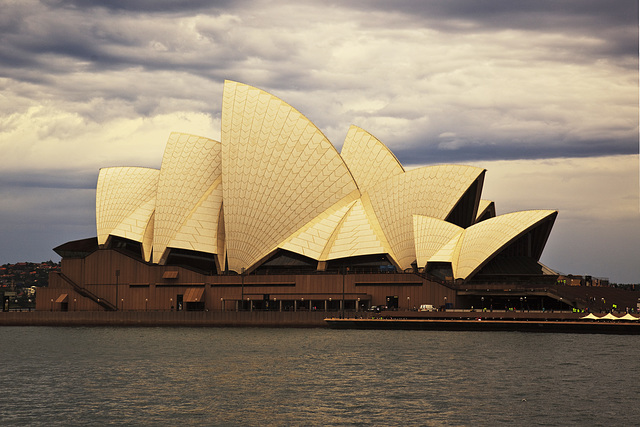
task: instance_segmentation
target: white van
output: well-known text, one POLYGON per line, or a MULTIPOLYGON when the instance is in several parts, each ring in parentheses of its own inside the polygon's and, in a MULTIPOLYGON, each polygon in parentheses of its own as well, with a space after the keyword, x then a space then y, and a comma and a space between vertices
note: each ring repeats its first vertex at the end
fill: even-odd
POLYGON ((429 304, 423 304, 419 306, 419 311, 436 311, 435 307, 433 305, 429 304))

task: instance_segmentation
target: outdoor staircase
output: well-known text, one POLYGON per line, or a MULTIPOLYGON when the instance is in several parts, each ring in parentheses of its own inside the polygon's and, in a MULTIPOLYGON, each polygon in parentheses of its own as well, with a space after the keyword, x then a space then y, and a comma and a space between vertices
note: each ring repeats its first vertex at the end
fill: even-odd
POLYGON ((90 299, 102 307, 107 311, 117 311, 117 308, 111 303, 105 299, 97 296, 87 289, 82 287, 61 272, 56 272, 57 275, 71 286, 76 292, 82 296, 90 299))

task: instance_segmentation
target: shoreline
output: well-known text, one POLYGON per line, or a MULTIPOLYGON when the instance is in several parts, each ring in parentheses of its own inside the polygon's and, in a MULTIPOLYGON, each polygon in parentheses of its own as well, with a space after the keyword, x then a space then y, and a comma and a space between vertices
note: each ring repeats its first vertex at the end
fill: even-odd
POLYGON ((489 319, 402 319, 398 318, 384 319, 347 319, 331 318, 325 320, 331 329, 354 329, 409 330, 470 331, 502 331, 525 332, 566 333, 611 334, 640 335, 640 322, 611 321, 574 320, 560 319, 556 320, 516 319, 503 319, 499 320, 489 319))
POLYGON ((108 311, 74 311, 70 312, 42 311, 30 312, 0 312, 0 326, 60 326, 64 327, 83 326, 117 326, 163 327, 167 326, 204 327, 291 327, 295 328, 314 327, 326 327, 324 320, 327 313, 323 312, 278 312, 256 311, 251 312, 219 311, 108 311))
POLYGON ((67 327, 90 326, 127 327, 254 327, 299 328, 367 329, 470 331, 502 331, 631 334, 640 334, 640 321, 580 320, 584 313, 558 312, 473 312, 460 310, 440 312, 388 311, 382 313, 360 312, 346 312, 342 319, 339 312, 311 311, 286 312, 268 311, 131 311, 109 312, 78 311, 72 312, 45 312, 41 311, 21 312, 0 312, 0 326, 48 326, 67 327))

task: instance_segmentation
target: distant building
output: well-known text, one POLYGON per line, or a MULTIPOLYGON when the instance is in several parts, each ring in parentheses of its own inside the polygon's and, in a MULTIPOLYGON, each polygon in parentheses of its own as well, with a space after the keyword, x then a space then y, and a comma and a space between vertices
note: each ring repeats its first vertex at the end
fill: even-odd
POLYGON ((610 286, 610 282, 608 278, 599 278, 588 275, 582 276, 569 274, 571 275, 560 275, 558 278, 558 284, 566 285, 571 286, 606 287, 610 286))

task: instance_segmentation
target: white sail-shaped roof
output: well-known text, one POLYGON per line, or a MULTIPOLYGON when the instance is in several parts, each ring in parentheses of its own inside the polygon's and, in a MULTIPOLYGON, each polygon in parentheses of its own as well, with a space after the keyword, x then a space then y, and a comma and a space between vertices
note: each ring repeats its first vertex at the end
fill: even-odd
POLYGON ((619 320, 634 321, 638 321, 639 319, 639 318, 634 316, 629 313, 626 313, 626 314, 620 317, 619 320))
POLYGON ((387 179, 405 173, 404 169, 393 153, 381 142, 368 132, 356 126, 352 125, 349 129, 341 151, 341 155, 351 172, 361 192, 367 192, 375 185, 387 179))
POLYGON ((413 215, 413 224, 415 240, 415 247, 418 267, 424 267, 428 261, 434 261, 434 255, 441 253, 438 257, 438 261, 452 261, 453 254, 443 255, 447 250, 451 251, 454 250, 459 237, 464 231, 464 229, 456 225, 440 219, 417 215, 413 215))
POLYGON ((487 219, 496 216, 495 211, 495 205, 493 201, 485 200, 480 200, 477 213, 475 222, 479 222, 483 219, 487 219))
POLYGON ((602 320, 616 320, 614 321, 620 320, 620 318, 616 316, 611 313, 608 313, 603 316, 599 318, 602 320))
POLYGON ((390 252, 383 236, 377 231, 375 226, 371 219, 371 214, 368 214, 360 199, 353 204, 345 215, 343 221, 338 225, 322 260, 327 260, 374 254, 382 254, 390 252))
POLYGON ((159 176, 154 227, 153 259, 154 263, 165 263, 167 255, 167 249, 173 243, 176 247, 198 250, 209 253, 217 253, 217 239, 218 221, 222 200, 219 189, 222 171, 220 143, 211 139, 182 133, 172 133, 167 143, 159 176), (192 226, 199 223, 199 227, 192 226))
POLYGON ((455 279, 466 279, 474 274, 494 256, 516 239, 546 220, 553 220, 558 212, 546 210, 536 210, 511 213, 488 219, 464 229, 439 219, 421 216, 414 216, 414 232, 416 236, 416 251, 418 255, 418 266, 424 266, 430 262, 450 262, 455 279))
POLYGON ((317 266, 323 270, 334 259, 348 265, 348 258, 384 254, 397 268, 410 268, 415 260, 420 268, 430 262, 450 262, 455 278, 470 278, 507 245, 531 229, 530 242, 519 240, 512 248, 530 245, 529 256, 538 260, 556 215, 556 211, 531 211, 495 217, 494 203, 480 199, 485 170, 477 167, 454 165, 429 166, 406 171, 385 145, 363 129, 353 126, 349 129, 340 155, 319 129, 298 111, 278 98, 252 86, 226 80, 223 95, 221 141, 182 133, 172 133, 167 142, 160 170, 144 168, 106 168, 101 170, 97 185, 96 212, 98 243, 104 246, 112 235, 141 243, 144 259, 159 264, 174 262, 169 255, 173 249, 178 260, 186 259, 213 260, 201 253, 217 255, 215 270, 250 271, 258 267, 278 250, 289 251, 322 263, 317 266), (186 256, 185 251, 199 252, 197 256, 186 256))
POLYGON ((544 220, 554 218, 557 212, 549 210, 532 210, 506 214, 483 221, 466 229, 460 247, 460 253, 457 268, 454 273, 456 278, 466 278, 474 273, 501 249, 521 235, 528 231, 544 220))
POLYGON ((220 223, 219 214, 222 204, 222 192, 221 177, 218 177, 216 180, 201 198, 187 217, 182 226, 175 234, 167 247, 210 253, 218 254, 218 266, 224 266, 224 251, 219 245, 220 236, 218 230, 220 223))
POLYGON ((597 320, 601 319, 599 317, 594 315, 593 313, 589 313, 588 315, 581 317, 580 318, 580 319, 585 320, 597 320))
POLYGON ((453 209, 459 200, 473 183, 483 174, 484 169, 469 166, 453 165, 439 165, 419 168, 394 176, 375 186, 368 192, 374 212, 377 217, 400 267, 404 269, 409 268, 416 259, 415 246, 413 230, 413 215, 428 216, 444 220, 453 209))
POLYGON ((328 245, 331 238, 334 234, 337 227, 343 220, 346 214, 356 201, 345 198, 316 217, 279 246, 280 248, 303 255, 316 260, 320 260, 328 245))
POLYGON ((148 261, 151 250, 151 240, 153 225, 149 226, 154 212, 159 171, 155 169, 136 167, 112 167, 101 169, 98 178, 96 194, 96 217, 98 244, 102 245, 106 243, 109 235, 119 236, 124 238, 143 243, 143 250, 148 261))
POLYGON ((303 226, 357 189, 356 185, 348 169, 334 147, 316 126, 295 109, 278 98, 259 89, 236 82, 225 81, 222 114, 223 188, 228 264, 230 269, 239 271, 243 268, 249 268, 272 252, 285 240, 303 226))

